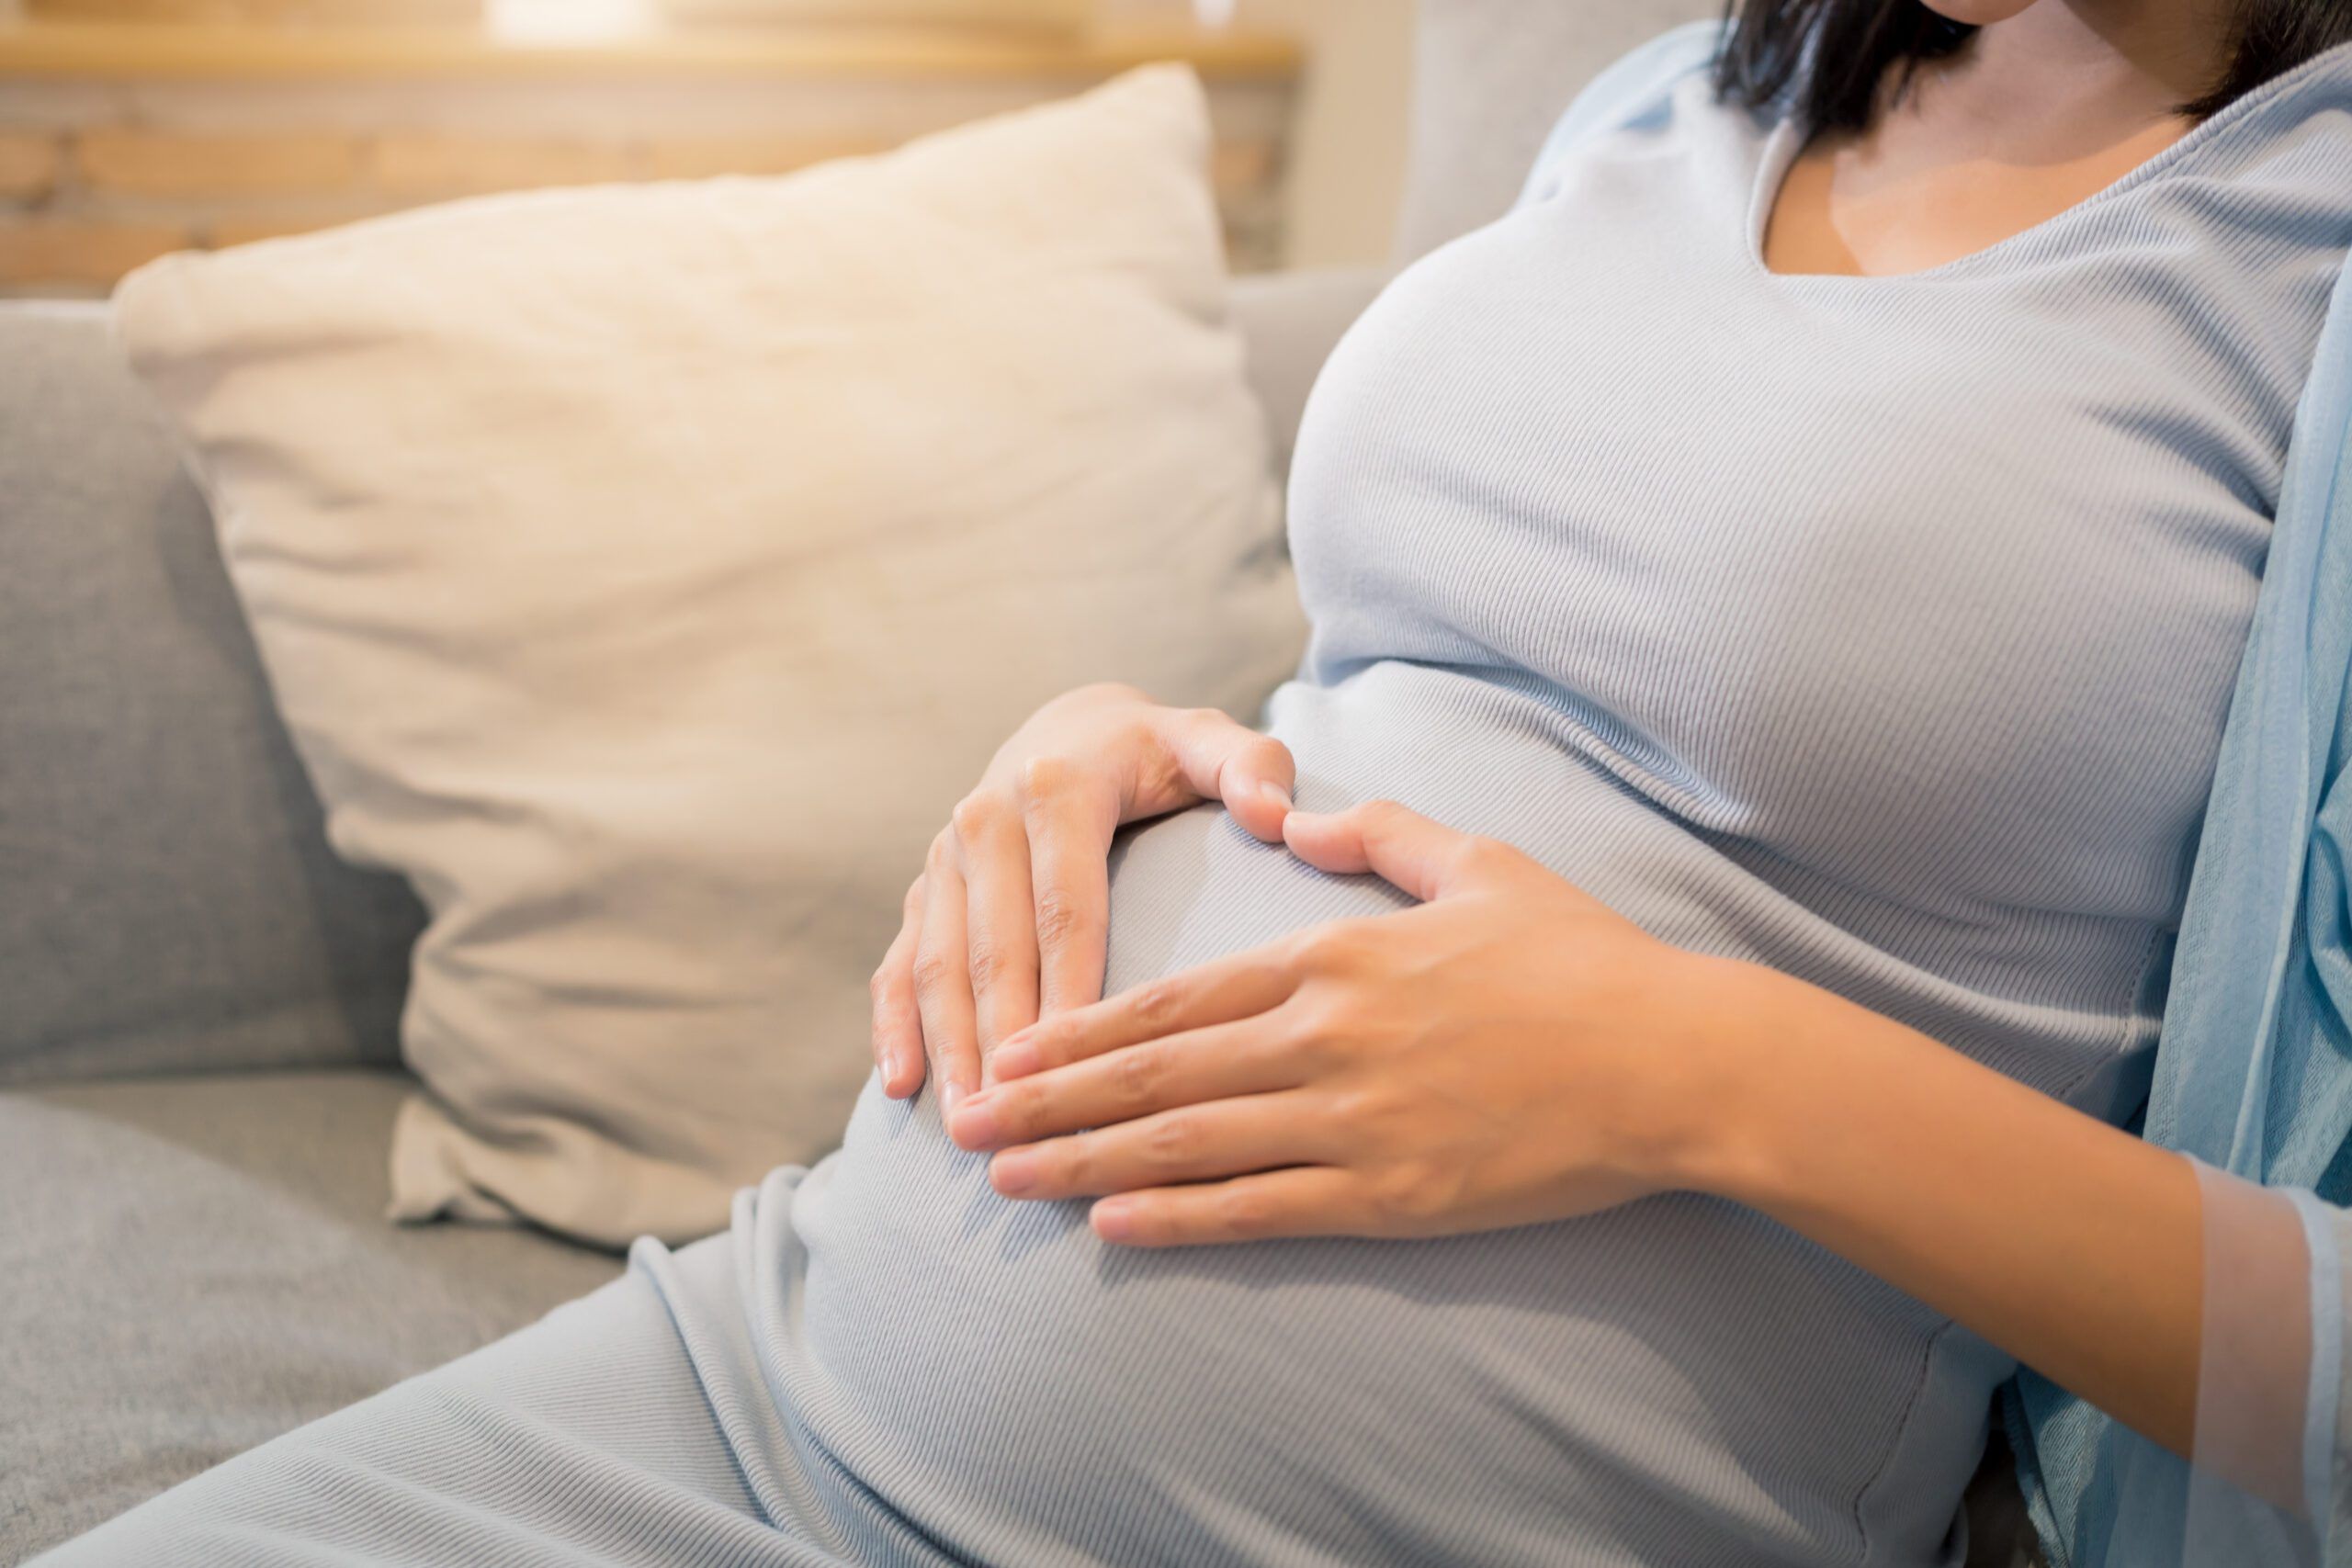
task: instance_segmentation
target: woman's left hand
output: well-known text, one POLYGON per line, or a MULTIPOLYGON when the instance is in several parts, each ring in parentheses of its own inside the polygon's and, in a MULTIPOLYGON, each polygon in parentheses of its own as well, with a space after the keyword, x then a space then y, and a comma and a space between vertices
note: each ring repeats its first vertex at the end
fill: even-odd
POLYGON ((1377 874, 1423 902, 1401 914, 1330 923, 1058 1016, 1006 1039, 994 1057, 998 1085, 960 1103, 947 1122, 966 1148, 997 1150, 990 1176, 1000 1192, 1020 1199, 1097 1198, 1091 1223, 1104 1240, 1163 1247, 1319 1234, 1398 1237, 1486 1230, 1585 1214, 1677 1185, 1743 1024, 1740 964, 1669 947, 1508 845, 1455 832, 1391 802, 1374 802, 1333 816, 1293 812, 1283 832, 1292 852, 1327 872, 1377 874))

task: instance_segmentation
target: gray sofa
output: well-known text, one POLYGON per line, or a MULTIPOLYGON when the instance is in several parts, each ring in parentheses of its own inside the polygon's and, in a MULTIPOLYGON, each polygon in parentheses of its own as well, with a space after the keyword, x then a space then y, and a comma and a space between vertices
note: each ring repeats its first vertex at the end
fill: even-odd
MULTIPOLYGON (((527 1231, 390 1225, 383 1220, 390 1122, 402 1089, 396 1024, 421 910, 399 882, 344 867, 325 846, 319 811, 279 727, 217 557, 205 509, 112 345, 103 305, 0 304, 0 1561, 28 1556, 266 1438, 495 1338, 614 1275, 619 1260, 527 1231)), ((1397 257, 1404 260, 1501 209, 1553 117, 1593 69, 1667 25, 1713 11, 1703 0, 1429 0, 1424 8, 1412 183, 1397 257)), ((1369 273, 1250 279, 1236 302, 1282 451, 1321 357, 1380 281, 1369 273)), ((1996 1462, 1978 1499, 1974 1562, 2007 1562, 2014 1531, 1996 1462)))

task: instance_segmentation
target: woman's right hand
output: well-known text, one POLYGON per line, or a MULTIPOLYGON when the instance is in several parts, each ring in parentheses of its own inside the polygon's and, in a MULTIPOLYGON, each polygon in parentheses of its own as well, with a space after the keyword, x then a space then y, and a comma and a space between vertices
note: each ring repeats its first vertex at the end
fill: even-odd
POLYGON ((958 804, 906 897, 902 926, 872 979, 872 1049, 887 1094, 905 1099, 930 1077, 940 1089, 943 1113, 985 1081, 987 1059, 996 1043, 1035 1021, 1101 999, 1106 950, 1109 846, 1120 825, 1219 799, 1249 832, 1279 844, 1296 774, 1289 749, 1215 709, 1163 707, 1132 686, 1099 683, 1047 702, 999 750, 978 785, 958 804))

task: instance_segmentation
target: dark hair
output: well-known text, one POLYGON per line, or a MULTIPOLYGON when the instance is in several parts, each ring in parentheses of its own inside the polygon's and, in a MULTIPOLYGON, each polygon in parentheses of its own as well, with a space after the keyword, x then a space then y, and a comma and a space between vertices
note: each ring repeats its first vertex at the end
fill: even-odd
MULTIPOLYGON (((1900 94, 1917 63, 1951 55, 1963 47, 1977 29, 1933 12, 1919 0, 1726 0, 1727 39, 1714 66, 1714 85, 1719 96, 1758 109, 1785 99, 1788 110, 1812 130, 1863 130, 1874 117, 1882 83, 1890 70, 1900 72, 1894 89, 1900 94)), ((2180 107, 2180 113, 2206 117, 2256 85, 2352 36, 2352 0, 2233 0, 2229 63, 2221 81, 2203 96, 2180 107)))

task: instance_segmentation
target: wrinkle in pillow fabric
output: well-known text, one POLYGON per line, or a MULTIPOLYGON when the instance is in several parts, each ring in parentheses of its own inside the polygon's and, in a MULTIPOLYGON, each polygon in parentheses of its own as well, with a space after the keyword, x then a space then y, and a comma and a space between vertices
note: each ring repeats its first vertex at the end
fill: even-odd
POLYGON ((1007 732, 1054 693, 1100 679, 1249 716, 1295 664, 1303 638, 1262 423, 1230 324, 1200 85, 1181 67, 1150 67, 1080 97, 791 176, 549 192, 460 203, 316 235, 154 263, 121 285, 116 319, 133 364, 170 412, 212 504, 228 568, 340 852, 408 875, 430 910, 401 1028, 404 1054, 427 1088, 402 1109, 391 1155, 396 1217, 524 1218, 593 1242, 690 1237, 721 1226, 734 1189, 831 1146, 867 1069, 865 985, 931 836, 1007 732))

